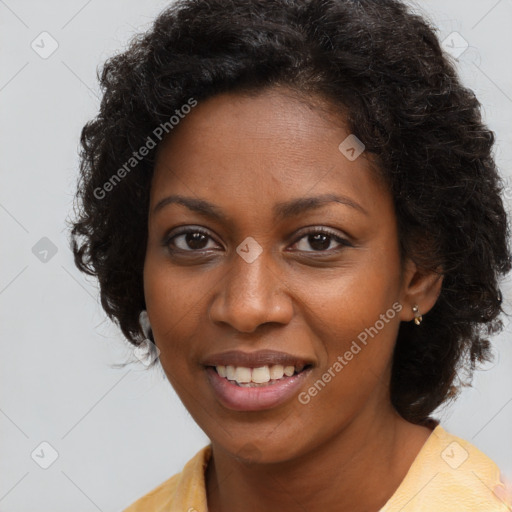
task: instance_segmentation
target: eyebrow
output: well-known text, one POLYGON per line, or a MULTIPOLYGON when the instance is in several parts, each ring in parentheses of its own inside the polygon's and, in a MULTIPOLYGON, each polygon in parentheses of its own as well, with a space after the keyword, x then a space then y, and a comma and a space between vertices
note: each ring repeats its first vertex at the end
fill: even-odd
MULTIPOLYGON (((296 216, 307 211, 318 209, 332 202, 343 204, 353 208, 368 216, 368 213, 360 204, 345 196, 333 194, 323 194, 323 195, 308 197, 303 197, 275 204, 273 208, 273 216, 278 220, 283 220, 290 217, 296 216)), ((227 216, 215 205, 202 199, 188 197, 180 195, 171 195, 160 200, 155 206, 152 213, 155 214, 162 210, 165 206, 172 204, 179 204, 205 217, 212 218, 219 221, 227 221, 227 216)))

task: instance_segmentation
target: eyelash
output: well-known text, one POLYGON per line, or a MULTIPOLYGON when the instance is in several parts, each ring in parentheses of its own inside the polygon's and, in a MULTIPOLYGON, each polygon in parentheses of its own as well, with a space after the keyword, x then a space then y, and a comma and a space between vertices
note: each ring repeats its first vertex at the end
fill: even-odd
MULTIPOLYGON (((311 235, 322 234, 329 236, 333 240, 340 244, 341 247, 334 249, 329 249, 321 251, 314 250, 310 251, 303 251, 303 252, 320 254, 340 251, 344 247, 354 247, 351 243, 334 232, 327 228, 313 228, 308 231, 301 234, 292 245, 295 245, 304 238, 305 238, 311 235)), ((163 241, 163 245, 172 252, 193 253, 198 253, 209 249, 198 249, 196 250, 192 249, 188 250, 177 248, 172 248, 171 243, 175 238, 192 233, 199 233, 204 235, 212 240, 214 240, 209 233, 201 228, 188 228, 173 234, 172 236, 166 236, 163 241)))

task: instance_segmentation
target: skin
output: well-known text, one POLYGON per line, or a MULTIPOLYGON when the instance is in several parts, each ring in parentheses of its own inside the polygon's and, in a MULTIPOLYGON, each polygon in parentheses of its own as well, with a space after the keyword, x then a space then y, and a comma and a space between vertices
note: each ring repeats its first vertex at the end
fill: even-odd
POLYGON ((395 491, 432 430, 404 421, 391 406, 389 387, 392 356, 400 321, 412 321, 414 303, 423 315, 432 308, 440 291, 441 278, 420 273, 412 261, 401 262, 393 200, 385 184, 377 178, 366 153, 350 162, 337 147, 349 134, 341 114, 319 97, 302 102, 283 87, 273 87, 255 95, 221 94, 199 103, 159 147, 150 194, 149 231, 144 273, 146 305, 163 370, 190 413, 212 442, 213 456, 205 473, 209 511, 217 512, 276 510, 378 511, 395 491), (311 359, 315 364, 301 391, 305 391, 327 371, 365 328, 371 326, 397 302, 403 307, 306 406, 294 398, 275 408, 257 412, 234 412, 218 403, 200 360, 214 353, 237 349, 249 352, 262 349, 279 350, 311 359), (271 210, 275 203, 330 193, 344 196, 360 207, 335 202, 277 221, 271 210), (227 219, 215 220, 174 202, 154 212, 156 204, 173 193, 214 203, 227 219), (256 260, 248 264, 235 250, 250 235, 264 250, 256 260), (187 245, 186 237, 168 238, 186 227, 205 229, 208 235, 200 245, 187 245), (306 235, 315 227, 328 229, 351 245, 340 244, 331 236, 321 248, 306 235))

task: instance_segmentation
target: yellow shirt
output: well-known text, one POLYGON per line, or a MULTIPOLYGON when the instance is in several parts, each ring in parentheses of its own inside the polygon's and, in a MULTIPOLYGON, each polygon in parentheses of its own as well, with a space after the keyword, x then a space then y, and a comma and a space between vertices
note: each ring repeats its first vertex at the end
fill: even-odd
MULTIPOLYGON (((380 512, 512 512, 512 501, 504 495, 508 492, 500 481, 499 470, 495 463, 470 443, 448 433, 438 424, 418 454, 401 484, 380 512)), ((207 512, 206 495, 204 473, 211 455, 211 444, 199 451, 184 467, 182 472, 173 476, 128 507, 122 512, 207 512)))

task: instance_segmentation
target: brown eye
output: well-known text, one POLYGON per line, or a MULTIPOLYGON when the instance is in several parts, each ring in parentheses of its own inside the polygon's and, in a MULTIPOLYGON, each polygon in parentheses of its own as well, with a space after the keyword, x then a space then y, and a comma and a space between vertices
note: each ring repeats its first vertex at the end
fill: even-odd
POLYGON ((208 246, 208 242, 213 240, 209 234, 201 230, 196 228, 184 230, 167 238, 164 244, 172 250, 177 249, 182 251, 191 252, 213 248, 208 246))
POLYGON ((333 248, 332 243, 338 244, 338 248, 335 247, 334 250, 339 249, 339 246, 352 246, 349 242, 338 235, 329 231, 324 228, 304 234, 295 245, 299 245, 302 243, 302 248, 299 246, 298 250, 305 252, 325 252, 333 248), (310 250, 306 247, 309 247, 313 250, 310 250))

